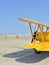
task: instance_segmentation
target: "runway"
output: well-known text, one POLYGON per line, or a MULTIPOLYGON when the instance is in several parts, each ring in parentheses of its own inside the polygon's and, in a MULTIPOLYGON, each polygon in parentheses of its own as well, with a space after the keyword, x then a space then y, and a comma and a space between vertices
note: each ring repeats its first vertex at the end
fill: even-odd
POLYGON ((26 48, 24 45, 25 43, 29 43, 31 40, 31 38, 29 37, 12 37, 8 36, 10 37, 4 36, 3 38, 1 35, 0 40, 0 65, 49 65, 49 52, 43 52, 40 54, 35 54, 34 50, 26 48))

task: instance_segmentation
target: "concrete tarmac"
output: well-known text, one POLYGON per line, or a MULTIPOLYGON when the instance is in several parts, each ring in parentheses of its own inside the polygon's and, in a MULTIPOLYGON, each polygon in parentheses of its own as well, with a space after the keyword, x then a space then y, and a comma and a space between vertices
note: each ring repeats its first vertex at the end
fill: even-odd
POLYGON ((26 43, 30 43, 31 39, 32 38, 25 37, 27 38, 23 37, 25 38, 3 38, 1 39, 0 37, 0 65, 49 65, 49 52, 43 52, 40 54, 35 54, 35 53, 32 49, 28 49, 23 45, 26 43))

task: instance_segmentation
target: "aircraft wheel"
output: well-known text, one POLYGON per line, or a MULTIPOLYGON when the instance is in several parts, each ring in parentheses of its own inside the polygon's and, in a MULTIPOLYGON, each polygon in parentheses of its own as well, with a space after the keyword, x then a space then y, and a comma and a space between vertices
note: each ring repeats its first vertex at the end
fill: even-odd
POLYGON ((35 51, 36 54, 40 54, 42 52, 40 51, 35 50, 35 51))

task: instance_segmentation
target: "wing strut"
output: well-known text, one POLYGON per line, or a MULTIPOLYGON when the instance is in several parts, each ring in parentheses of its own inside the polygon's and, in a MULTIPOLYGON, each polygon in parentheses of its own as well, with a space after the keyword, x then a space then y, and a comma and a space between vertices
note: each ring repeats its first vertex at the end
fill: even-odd
POLYGON ((33 35, 32 30, 31 24, 29 22, 30 32, 31 30, 31 35, 33 35))

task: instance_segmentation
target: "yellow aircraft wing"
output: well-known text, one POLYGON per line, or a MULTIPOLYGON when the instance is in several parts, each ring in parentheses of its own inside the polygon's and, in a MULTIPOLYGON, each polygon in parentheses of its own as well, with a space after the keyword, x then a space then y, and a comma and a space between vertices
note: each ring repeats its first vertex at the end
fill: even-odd
POLYGON ((42 26, 49 28, 49 26, 42 24, 39 23, 35 21, 24 18, 18 18, 19 20, 30 23, 42 26))
POLYGON ((25 46, 31 49, 35 49, 39 51, 49 51, 49 42, 33 42, 32 44, 30 43, 25 44, 25 46))

